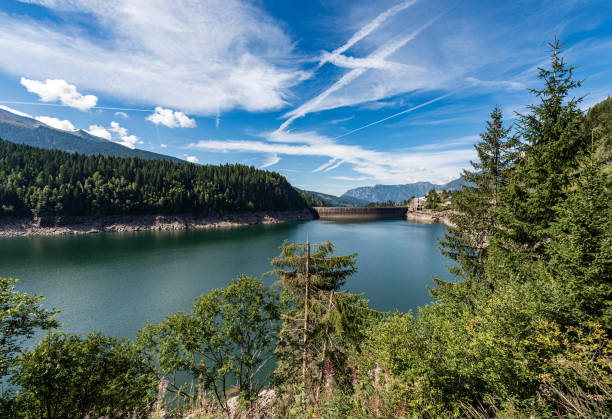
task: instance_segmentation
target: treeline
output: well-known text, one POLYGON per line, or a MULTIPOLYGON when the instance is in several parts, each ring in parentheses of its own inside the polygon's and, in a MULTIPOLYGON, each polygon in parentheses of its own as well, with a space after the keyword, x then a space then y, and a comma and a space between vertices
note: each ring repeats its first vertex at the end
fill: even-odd
POLYGON ((305 200, 281 175, 241 165, 200 165, 159 160, 80 155, 54 150, 47 150, 11 143, 0 139, 0 215, 38 216, 45 215, 106 215, 160 213, 209 213, 230 211, 283 210, 301 209, 307 206, 305 200))
MULTIPOLYGON (((36 329, 56 328, 52 312, 41 309, 40 298, 18 293, 12 280, 0 280, 0 374, 9 375, 12 386, 0 399, 3 416, 34 417, 137 416, 157 417, 231 417, 242 411, 241 417, 498 417, 611 417, 612 411, 612 202, 608 147, 612 136, 609 99, 585 116, 571 93, 579 84, 560 55, 558 43, 552 44, 552 67, 539 71, 544 87, 534 91, 537 100, 510 130, 496 106, 476 147, 478 158, 462 176, 471 183, 453 196, 453 225, 441 242, 441 251, 455 262, 449 268, 456 277, 451 283, 436 279, 432 303, 414 313, 380 313, 368 308, 367 299, 342 290, 356 269, 356 255, 336 256, 331 243, 311 244, 284 243, 272 263, 281 292, 243 275, 226 287, 196 298, 191 311, 173 314, 157 325, 145 325, 134 343, 93 334, 86 338, 50 332, 32 351, 22 351, 20 343, 36 329), (277 361, 271 381, 264 373, 273 352, 277 361), (182 376, 192 378, 182 386, 174 378, 182 376), (265 406, 261 390, 264 386, 269 389, 265 406)), ((384 281, 384 271, 371 280, 384 281)))

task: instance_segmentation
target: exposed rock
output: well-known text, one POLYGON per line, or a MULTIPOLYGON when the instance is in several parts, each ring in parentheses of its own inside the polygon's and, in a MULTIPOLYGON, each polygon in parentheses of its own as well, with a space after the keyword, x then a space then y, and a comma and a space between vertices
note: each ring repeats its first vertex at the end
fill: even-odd
POLYGON ((453 226, 449 218, 450 210, 442 211, 424 210, 414 211, 407 211, 406 216, 406 220, 411 222, 427 224, 444 224, 448 226, 453 226))
POLYGON ((95 216, 49 217, 20 218, 16 217, 0 217, 0 237, 8 237, 40 235, 86 234, 104 232, 125 232, 151 230, 175 230, 229 227, 254 224, 269 224, 293 221, 311 220, 315 217, 311 210, 306 209, 299 211, 276 211, 245 213, 236 213, 212 216, 205 215, 183 214, 128 215, 96 217, 95 216))

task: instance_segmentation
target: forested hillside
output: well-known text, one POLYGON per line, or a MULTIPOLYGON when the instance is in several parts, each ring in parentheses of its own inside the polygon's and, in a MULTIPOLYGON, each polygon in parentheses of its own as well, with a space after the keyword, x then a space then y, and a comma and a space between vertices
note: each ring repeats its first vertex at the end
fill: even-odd
POLYGON ((241 165, 205 166, 161 160, 80 155, 54 150, 46 150, 0 140, 0 215, 96 215, 193 212, 202 213, 233 211, 282 210, 301 209, 307 207, 304 200, 282 175, 241 165))
POLYGON ((365 206, 369 202, 359 199, 348 196, 344 196, 340 197, 315 191, 311 191, 301 190, 301 193, 306 195, 312 206, 319 206, 342 207, 361 207, 365 206))

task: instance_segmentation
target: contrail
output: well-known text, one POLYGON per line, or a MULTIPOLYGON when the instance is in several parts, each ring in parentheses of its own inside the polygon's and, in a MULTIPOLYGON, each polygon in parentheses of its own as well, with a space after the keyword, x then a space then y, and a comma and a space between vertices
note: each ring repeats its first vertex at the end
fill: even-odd
MULTIPOLYGON (((30 102, 12 101, 8 101, 0 100, 0 103, 11 104, 33 105, 38 106, 73 107, 68 105, 62 104, 50 103, 30 102)), ((89 109, 100 109, 109 110, 126 111, 149 112, 154 112, 154 109, 147 109, 127 108, 111 107, 95 106, 89 109)))
MULTIPOLYGON (((343 75, 340 79, 327 89, 314 98, 308 101, 294 110, 285 115, 290 117, 280 125, 277 131, 281 131, 288 127, 294 120, 304 116, 310 112, 332 93, 347 85, 360 76, 366 71, 366 68, 356 68, 343 75)), ((437 18, 431 20, 414 31, 409 35, 389 43, 380 48, 368 56, 367 59, 379 60, 383 60, 411 41, 434 22, 437 18)))
POLYGON ((419 0, 409 0, 398 4, 381 13, 373 20, 358 31, 343 45, 335 50, 330 54, 322 58, 319 63, 318 67, 320 67, 333 58, 341 54, 350 48, 355 44, 370 34, 380 26, 384 21, 400 12, 401 11, 415 4, 419 0))
POLYGON ((339 136, 332 138, 332 140, 335 140, 364 129, 374 125, 376 125, 388 120, 407 113, 411 112, 415 110, 433 103, 443 99, 449 96, 455 92, 450 92, 446 94, 433 99, 426 102, 405 110, 384 118, 355 129, 354 129, 339 136))

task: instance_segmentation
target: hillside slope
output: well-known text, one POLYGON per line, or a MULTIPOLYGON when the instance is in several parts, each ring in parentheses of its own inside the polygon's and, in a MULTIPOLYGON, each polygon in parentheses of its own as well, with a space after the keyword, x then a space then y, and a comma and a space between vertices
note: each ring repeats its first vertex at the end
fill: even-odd
POLYGON ((410 184, 400 185, 380 185, 360 187, 348 190, 341 198, 356 198, 368 202, 384 202, 389 201, 400 202, 409 199, 413 196, 418 197, 422 197, 431 189, 452 191, 460 189, 465 182, 462 178, 458 178, 447 183, 440 185, 429 182, 418 182, 410 184))
POLYGON ((366 206, 368 202, 360 199, 348 196, 344 196, 340 197, 332 195, 313 191, 299 190, 303 193, 311 197, 313 201, 318 202, 316 205, 322 204, 326 206, 335 207, 361 207, 366 206))
POLYGON ((22 116, 0 109, 0 138, 14 143, 47 149, 55 149, 73 153, 78 153, 86 155, 95 155, 100 154, 105 156, 122 157, 137 157, 145 159, 159 159, 179 162, 183 161, 177 158, 147 151, 128 148, 116 143, 90 134, 82 130, 73 132, 56 129, 34 119, 22 116))

